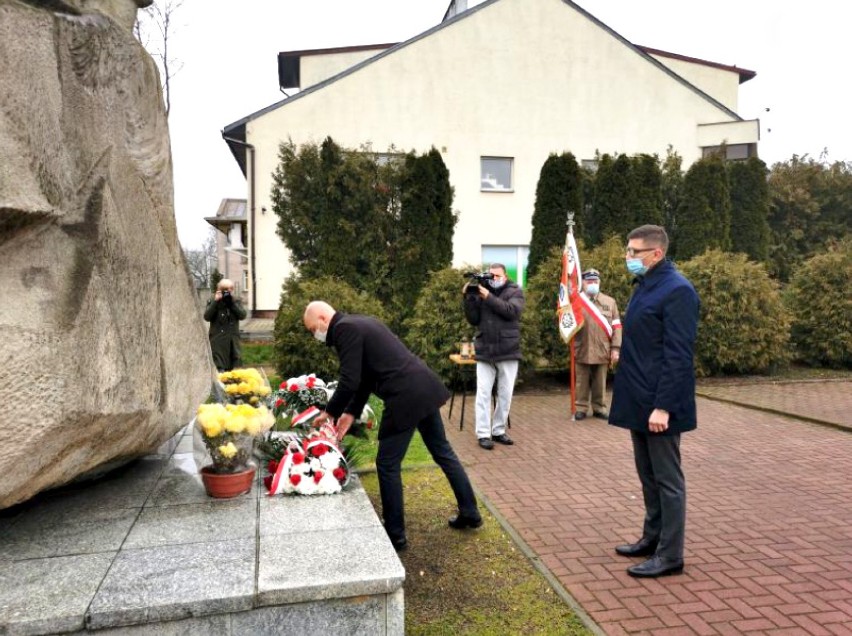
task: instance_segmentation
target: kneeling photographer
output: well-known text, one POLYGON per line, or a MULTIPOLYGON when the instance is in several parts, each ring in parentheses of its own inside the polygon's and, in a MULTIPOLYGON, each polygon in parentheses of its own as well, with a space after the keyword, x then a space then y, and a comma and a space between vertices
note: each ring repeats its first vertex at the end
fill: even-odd
POLYGON ((209 336, 214 364, 219 372, 228 371, 242 366, 239 321, 245 319, 247 314, 240 301, 233 295, 234 283, 228 279, 221 279, 217 285, 217 290, 213 298, 208 301, 204 314, 204 319, 210 323, 209 336))
POLYGON ((487 450, 494 449, 494 441, 506 445, 514 444, 506 430, 514 386, 521 357, 519 320, 525 305, 524 293, 517 284, 508 280, 504 264, 494 263, 486 274, 465 274, 472 279, 465 285, 463 292, 463 303, 466 319, 477 328, 475 339, 477 382, 477 393, 475 407, 476 433, 480 447, 487 450), (497 381, 497 403, 492 418, 491 399, 495 381, 497 381))

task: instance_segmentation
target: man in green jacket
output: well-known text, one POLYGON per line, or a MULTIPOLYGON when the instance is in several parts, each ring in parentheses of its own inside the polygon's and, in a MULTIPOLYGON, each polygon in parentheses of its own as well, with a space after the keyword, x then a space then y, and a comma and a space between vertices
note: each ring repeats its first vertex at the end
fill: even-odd
POLYGON ((233 295, 234 283, 228 279, 221 279, 218 284, 213 298, 208 301, 204 315, 204 319, 210 323, 209 336, 214 363, 219 372, 229 371, 242 365, 239 326, 239 321, 245 319, 247 314, 240 301, 233 295))

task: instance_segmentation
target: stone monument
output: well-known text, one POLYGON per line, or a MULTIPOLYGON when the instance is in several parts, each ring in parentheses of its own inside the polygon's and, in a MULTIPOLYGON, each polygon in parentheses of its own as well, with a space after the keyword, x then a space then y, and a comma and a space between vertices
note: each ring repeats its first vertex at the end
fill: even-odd
POLYGON ((149 453, 186 424, 209 391, 213 371, 208 342, 176 234, 169 135, 158 72, 152 59, 131 34, 137 8, 151 4, 149 0, 0 0, 0 339, 0 475, 0 509, 28 499, 40 491, 149 453))

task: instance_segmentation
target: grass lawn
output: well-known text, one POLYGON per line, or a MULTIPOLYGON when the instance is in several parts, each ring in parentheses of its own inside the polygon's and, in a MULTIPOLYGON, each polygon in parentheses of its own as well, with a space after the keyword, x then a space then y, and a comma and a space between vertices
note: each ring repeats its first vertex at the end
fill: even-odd
MULTIPOLYGON (((444 475, 438 468, 428 467, 403 472, 406 502, 406 532, 410 547, 399 555, 406 571, 405 589, 405 633, 409 635, 506 635, 527 634, 570 635, 590 633, 565 602, 555 593, 546 580, 519 550, 494 517, 483 507, 484 526, 477 530, 459 532, 448 527, 446 520, 456 512, 454 498, 444 475)), ((376 474, 361 474, 361 480, 377 511, 381 511, 376 474)))

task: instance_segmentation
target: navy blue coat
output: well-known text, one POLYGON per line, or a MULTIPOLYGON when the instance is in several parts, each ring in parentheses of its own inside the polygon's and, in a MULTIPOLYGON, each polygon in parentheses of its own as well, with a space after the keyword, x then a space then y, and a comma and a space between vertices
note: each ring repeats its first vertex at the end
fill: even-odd
POLYGON ((699 313, 699 298, 692 285, 675 267, 670 261, 663 261, 638 280, 636 287, 623 316, 623 338, 619 362, 615 377, 609 423, 621 427, 649 433, 648 419, 655 407, 669 411, 669 426, 665 434, 681 433, 696 428, 694 349, 699 313))
POLYGON ((340 363, 340 377, 338 386, 326 408, 327 412, 336 419, 345 412, 359 417, 370 394, 374 393, 384 400, 384 410, 378 437, 381 439, 414 427, 425 417, 436 410, 448 400, 450 395, 440 378, 419 358, 407 349, 403 343, 380 321, 368 316, 336 312, 330 322, 326 344, 336 350, 340 363))

